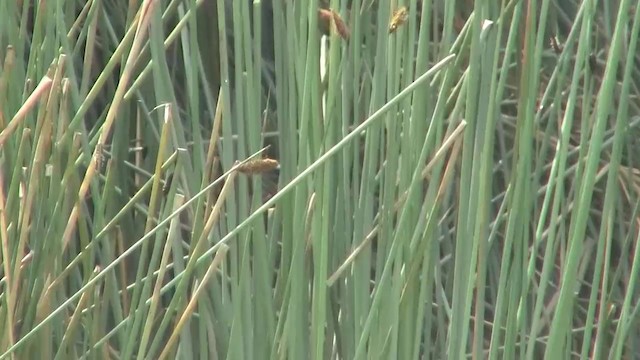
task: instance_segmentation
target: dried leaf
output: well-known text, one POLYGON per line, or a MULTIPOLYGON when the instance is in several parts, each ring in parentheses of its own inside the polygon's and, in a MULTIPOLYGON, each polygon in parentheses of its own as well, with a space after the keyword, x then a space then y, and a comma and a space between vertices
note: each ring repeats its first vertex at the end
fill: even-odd
POLYGON ((333 13, 329 10, 323 9, 319 9, 318 12, 318 23, 320 30, 322 34, 327 36, 330 34, 331 24, 333 17, 333 13))
POLYGON ((350 31, 347 26, 343 20, 337 12, 333 10, 331 10, 331 12, 333 16, 333 20, 335 24, 337 32, 344 40, 348 40, 350 36, 350 31))
POLYGON ((318 22, 321 33, 326 36, 330 35, 332 27, 332 23, 335 24, 335 28, 340 37, 346 40, 350 37, 350 31, 348 27, 344 21, 339 14, 339 13, 331 9, 318 9, 318 22))

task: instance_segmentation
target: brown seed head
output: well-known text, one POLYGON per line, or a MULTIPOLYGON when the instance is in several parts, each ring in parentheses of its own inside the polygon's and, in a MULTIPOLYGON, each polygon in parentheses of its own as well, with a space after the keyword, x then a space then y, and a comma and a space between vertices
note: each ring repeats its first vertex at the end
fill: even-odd
POLYGON ((394 11, 390 22, 389 31, 390 34, 394 32, 407 21, 408 17, 408 11, 407 7, 403 6, 394 11))
POLYGON ((259 174, 277 169, 279 165, 278 161, 273 159, 265 158, 264 159, 252 160, 245 163, 241 165, 237 168, 241 173, 250 174, 259 174))

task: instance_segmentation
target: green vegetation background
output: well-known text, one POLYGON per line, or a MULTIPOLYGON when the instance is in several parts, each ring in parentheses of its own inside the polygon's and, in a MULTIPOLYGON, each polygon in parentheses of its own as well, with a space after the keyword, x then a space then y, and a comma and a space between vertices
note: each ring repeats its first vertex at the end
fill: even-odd
POLYGON ((637 159, 640 116, 638 38, 640 15, 633 0, 352 1, 274 0, 16 1, 0 1, 0 359, 276 359, 466 359, 632 359, 640 357, 639 224, 640 165, 637 159))

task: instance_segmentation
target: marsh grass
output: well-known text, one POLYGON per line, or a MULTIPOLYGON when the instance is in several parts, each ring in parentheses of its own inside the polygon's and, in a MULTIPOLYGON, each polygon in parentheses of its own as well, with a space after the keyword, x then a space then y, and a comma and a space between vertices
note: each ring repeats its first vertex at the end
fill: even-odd
POLYGON ((0 359, 124 358, 235 359, 285 358, 300 359, 586 358, 631 359, 640 355, 638 209, 640 189, 640 165, 635 159, 640 112, 637 49, 640 16, 631 0, 615 2, 535 0, 525 1, 222 1, 204 0, 124 2, 94 1, 0 1, 0 240, 0 359), (406 17, 396 15, 406 5, 406 17))

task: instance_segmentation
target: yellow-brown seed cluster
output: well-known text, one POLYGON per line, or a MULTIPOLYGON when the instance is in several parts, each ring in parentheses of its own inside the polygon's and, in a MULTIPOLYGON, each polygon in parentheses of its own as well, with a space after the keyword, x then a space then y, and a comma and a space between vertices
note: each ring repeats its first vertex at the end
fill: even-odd
POLYGON ((239 166, 238 166, 237 170, 242 173, 247 174, 259 174, 271 171, 277 169, 279 165, 278 161, 274 159, 266 158, 262 158, 264 159, 252 160, 247 162, 239 166))
POLYGON ((394 11, 394 12, 391 19, 389 27, 389 34, 393 33, 408 20, 408 11, 407 7, 403 6, 394 11))

